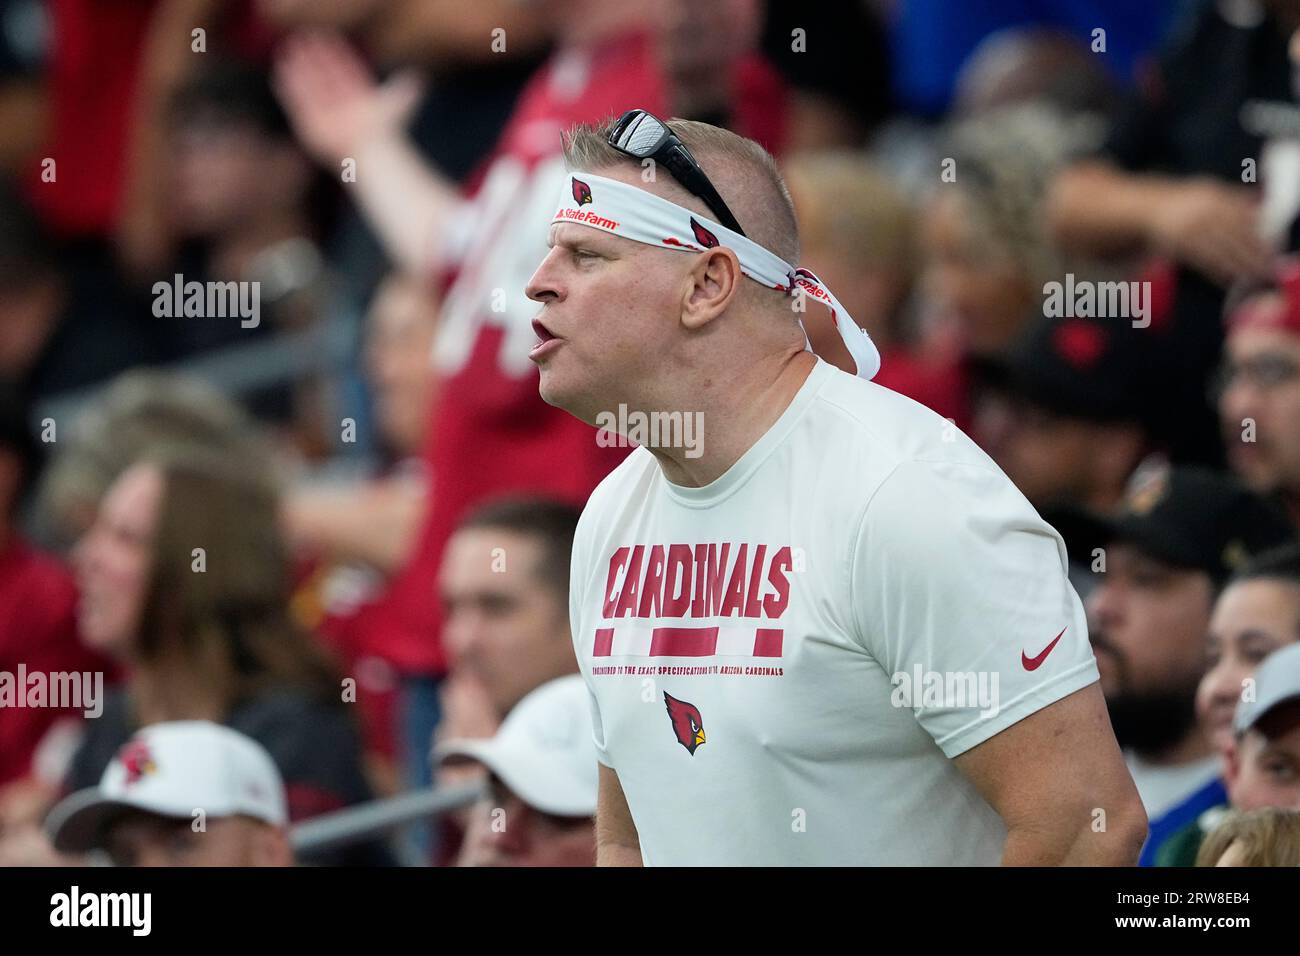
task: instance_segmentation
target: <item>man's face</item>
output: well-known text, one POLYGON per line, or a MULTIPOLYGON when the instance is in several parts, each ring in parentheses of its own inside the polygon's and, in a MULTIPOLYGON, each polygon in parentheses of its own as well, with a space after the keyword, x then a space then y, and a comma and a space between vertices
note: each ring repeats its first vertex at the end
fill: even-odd
POLYGON ((1226 342, 1227 383, 1219 401, 1221 431, 1231 466, 1251 486, 1260 491, 1283 489, 1300 494, 1300 430, 1294 426, 1300 419, 1300 336, 1275 329, 1246 327, 1233 332, 1226 342))
POLYGON ((1225 589, 1215 605, 1206 640, 1207 670, 1200 683, 1197 696, 1197 714, 1219 752, 1226 753, 1234 738, 1232 726, 1233 715, 1242 697, 1244 683, 1267 656, 1279 648, 1300 639, 1300 590, 1281 581, 1259 579, 1240 582, 1225 589))
MULTIPOLYGON (((677 251, 656 249, 582 224, 560 223, 551 226, 547 241, 551 248, 526 287, 528 297, 543 304, 534 323, 541 343, 529 354, 540 370, 540 394, 544 400, 593 425, 601 411, 613 411, 627 396, 645 394, 644 383, 657 383, 672 365, 682 333, 681 310, 690 288, 689 271, 695 257, 677 251)), ((600 169, 599 175, 641 187, 639 166, 600 169)))
POLYGON ((593 866, 595 862, 595 837, 593 820, 589 817, 571 818, 547 814, 527 805, 497 778, 492 776, 488 794, 471 808, 470 820, 458 866, 573 867, 593 866))
POLYGON ((111 825, 105 847, 116 865, 146 867, 239 867, 292 865, 292 859, 287 840, 283 832, 263 822, 242 816, 206 820, 204 832, 195 832, 192 820, 167 818, 146 813, 133 813, 111 825))
POLYGON ((1235 809, 1245 811, 1268 807, 1300 810, 1300 704, 1291 702, 1276 707, 1238 740, 1229 751, 1226 763, 1226 779, 1230 802, 1235 809))
POLYGON ((1103 690, 1108 698, 1129 694, 1159 693, 1195 685, 1204 667, 1204 636, 1210 617, 1213 588, 1208 575, 1200 571, 1181 569, 1162 563, 1125 544, 1113 544, 1106 549, 1106 569, 1086 602, 1093 626, 1093 643, 1103 690))
POLYGON ((577 669, 568 630, 567 602, 542 580, 538 572, 544 549, 534 537, 494 528, 467 528, 456 533, 450 540, 442 566, 441 591, 445 614, 445 633, 458 667, 482 683, 499 715, 504 716, 524 695, 548 680, 577 669))

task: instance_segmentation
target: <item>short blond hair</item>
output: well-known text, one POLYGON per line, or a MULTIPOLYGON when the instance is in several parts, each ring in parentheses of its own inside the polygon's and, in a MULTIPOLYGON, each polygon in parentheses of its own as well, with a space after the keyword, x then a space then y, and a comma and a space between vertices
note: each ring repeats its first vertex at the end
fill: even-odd
POLYGON ((1300 812, 1274 808, 1263 808, 1247 812, 1234 811, 1226 814, 1222 821, 1207 835, 1198 852, 1195 865, 1199 867, 1214 867, 1233 843, 1240 842, 1242 847, 1242 866, 1300 867, 1300 812))
MULTIPOLYGON (((703 122, 673 118, 666 124, 689 149, 750 238, 793 265, 798 265, 799 251, 798 227, 792 200, 776 161, 759 143, 723 128, 703 122)), ((608 136, 616 121, 612 117, 601 124, 578 124, 563 137, 564 156, 569 170, 594 172, 618 165, 636 166, 637 160, 609 146, 608 136)), ((706 215, 715 216, 703 202, 693 197, 706 215)))

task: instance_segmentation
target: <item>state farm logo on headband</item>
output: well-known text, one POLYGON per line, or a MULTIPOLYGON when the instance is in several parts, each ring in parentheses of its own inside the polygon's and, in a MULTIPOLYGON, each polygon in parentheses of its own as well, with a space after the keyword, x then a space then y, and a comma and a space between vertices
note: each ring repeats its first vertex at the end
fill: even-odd
POLYGON ((580 205, 589 204, 593 202, 593 197, 591 189, 588 184, 575 178, 571 178, 573 199, 580 205))

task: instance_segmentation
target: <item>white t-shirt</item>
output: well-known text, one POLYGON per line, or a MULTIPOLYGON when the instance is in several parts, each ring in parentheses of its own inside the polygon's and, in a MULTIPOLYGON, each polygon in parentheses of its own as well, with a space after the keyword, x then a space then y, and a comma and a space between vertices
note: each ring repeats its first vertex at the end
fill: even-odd
POLYGON ((912 400, 818 362, 792 402, 766 434, 721 477, 701 489, 672 485, 649 452, 639 447, 592 493, 574 540, 570 617, 577 658, 591 694, 597 754, 620 778, 648 865, 878 864, 997 864, 1007 832, 1000 818, 950 760, 1023 718, 1098 679, 1081 604, 1067 580, 1064 544, 985 453, 947 421, 912 400))

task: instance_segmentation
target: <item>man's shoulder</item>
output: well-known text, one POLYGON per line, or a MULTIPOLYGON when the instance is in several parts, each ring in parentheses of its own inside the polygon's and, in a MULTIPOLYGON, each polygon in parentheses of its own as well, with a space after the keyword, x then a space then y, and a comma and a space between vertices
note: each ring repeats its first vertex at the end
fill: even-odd
POLYGON ((825 447, 827 454, 847 456, 862 476, 875 474, 882 478, 903 463, 926 463, 962 465, 997 469, 992 461, 955 423, 916 401, 881 385, 833 369, 816 397, 816 403, 805 425, 814 431, 813 440, 825 447))

